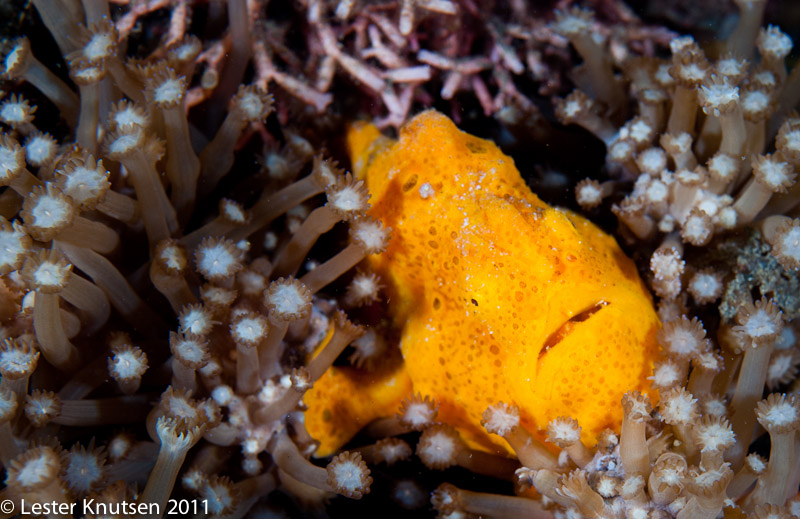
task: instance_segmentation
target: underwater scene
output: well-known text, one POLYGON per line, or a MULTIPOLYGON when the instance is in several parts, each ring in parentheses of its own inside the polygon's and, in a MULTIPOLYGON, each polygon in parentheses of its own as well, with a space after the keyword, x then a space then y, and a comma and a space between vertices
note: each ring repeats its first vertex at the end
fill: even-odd
POLYGON ((800 13, 792 0, 12 0, 0 3, 0 518, 238 518, 655 519, 800 519, 800 204, 800 13))

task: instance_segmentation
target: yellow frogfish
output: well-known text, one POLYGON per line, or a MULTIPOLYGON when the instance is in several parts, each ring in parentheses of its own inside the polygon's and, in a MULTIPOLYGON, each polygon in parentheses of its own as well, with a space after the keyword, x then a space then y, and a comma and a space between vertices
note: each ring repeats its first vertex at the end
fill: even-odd
POLYGON ((629 390, 649 391, 648 381, 658 350, 655 335, 660 326, 650 296, 631 261, 612 238, 582 216, 545 204, 527 187, 511 159, 493 143, 461 132, 449 118, 433 110, 415 116, 400 131, 398 141, 383 136, 372 124, 358 123, 346 135, 354 174, 365 180, 372 195, 370 213, 393 231, 387 251, 369 258, 369 267, 380 275, 385 285, 391 322, 398 332, 403 362, 398 368, 371 372, 353 367, 332 367, 306 395, 306 427, 319 442, 318 456, 331 455, 372 419, 394 416, 402 400, 416 393, 430 397, 439 404, 437 420, 454 426, 471 447, 499 453, 511 453, 503 438, 488 434, 479 423, 486 408, 500 401, 520 407, 521 424, 541 440, 549 421, 563 415, 578 420, 584 442, 594 445, 596 434, 607 426, 619 430, 622 417, 621 397, 629 390))

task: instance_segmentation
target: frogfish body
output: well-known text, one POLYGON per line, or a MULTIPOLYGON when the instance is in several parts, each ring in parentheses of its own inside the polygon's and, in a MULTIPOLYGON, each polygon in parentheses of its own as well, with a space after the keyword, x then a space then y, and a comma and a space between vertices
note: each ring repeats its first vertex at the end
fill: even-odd
POLYGON ((627 390, 649 391, 648 381, 658 349, 655 337, 660 325, 649 294, 631 261, 612 238, 583 217, 569 211, 548 206, 529 190, 510 157, 504 155, 494 143, 461 132, 445 115, 426 110, 405 124, 397 141, 383 136, 372 124, 356 123, 348 132, 348 144, 354 175, 365 180, 372 195, 371 215, 393 230, 387 251, 369 258, 369 267, 381 276, 389 302, 391 320, 399 334, 403 365, 370 373, 349 366, 330 369, 306 395, 306 427, 321 444, 317 454, 324 456, 336 451, 370 420, 395 414, 402 399, 416 393, 433 398, 439 405, 438 420, 454 426, 471 447, 494 452, 511 452, 504 439, 486 433, 480 423, 483 410, 499 401, 519 406, 522 425, 542 440, 548 421, 563 415, 577 419, 585 443, 592 445, 598 432, 607 427, 619 430, 622 416, 621 397, 627 390))

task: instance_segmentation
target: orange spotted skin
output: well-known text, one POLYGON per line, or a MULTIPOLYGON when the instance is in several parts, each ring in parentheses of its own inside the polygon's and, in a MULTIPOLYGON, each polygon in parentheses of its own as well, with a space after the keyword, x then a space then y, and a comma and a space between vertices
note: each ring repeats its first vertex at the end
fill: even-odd
POLYGON ((320 442, 316 455, 324 457, 333 454, 367 424, 375 419, 394 415, 402 400, 412 392, 412 385, 407 373, 400 363, 371 372, 353 367, 331 367, 304 397, 304 403, 310 408, 306 413, 305 424, 312 436, 320 442))
MULTIPOLYGON (((512 160, 491 142, 462 133, 446 116, 432 110, 419 114, 402 128, 398 142, 382 136, 371 124, 354 124, 347 137, 355 175, 366 180, 372 195, 371 214, 393 229, 389 247, 383 254, 371 257, 369 263, 386 284, 392 321, 399 330, 404 367, 414 391, 439 401, 439 420, 454 425, 473 447, 502 452, 510 450, 503 439, 486 433, 480 423, 482 412, 498 400, 519 406, 523 425, 540 438, 550 419, 567 415, 579 420, 584 441, 592 445, 596 434, 607 426, 618 430, 621 422, 621 396, 631 389, 650 393, 648 381, 658 349, 655 336, 660 326, 650 296, 632 264, 611 237, 577 214, 545 205, 524 183, 512 160)), ((331 451, 339 447, 314 417, 337 404, 337 398, 360 398, 354 385, 350 395, 332 393, 324 376, 304 401, 311 407, 307 415, 308 430, 331 451)), ((374 415, 392 416, 396 411, 396 402, 395 406, 373 411, 374 415)), ((368 399, 373 387, 359 395, 368 399)))

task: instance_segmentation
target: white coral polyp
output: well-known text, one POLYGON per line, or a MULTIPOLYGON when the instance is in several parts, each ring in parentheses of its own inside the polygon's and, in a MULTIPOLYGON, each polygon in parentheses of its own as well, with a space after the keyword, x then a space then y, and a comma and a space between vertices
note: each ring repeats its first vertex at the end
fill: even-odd
POLYGON ((33 165, 36 166, 41 165, 52 158, 57 150, 57 146, 54 140, 41 135, 37 135, 27 142, 25 146, 27 160, 33 165))
POLYGON ((764 415, 764 419, 772 425, 775 426, 786 426, 791 424, 798 420, 798 415, 797 408, 788 401, 783 400, 771 406, 768 411, 764 415))
POLYGON ((114 140, 109 147, 109 153, 110 155, 127 153, 138 145, 141 140, 141 137, 138 129, 136 132, 123 134, 114 140))
POLYGON ((183 255, 178 247, 166 247, 161 252, 159 258, 167 267, 167 268, 180 271, 186 267, 186 257, 183 255))
POLYGON ((238 106, 249 120, 257 120, 261 118, 261 115, 264 109, 264 105, 258 95, 249 93, 240 98, 238 102, 238 106))
POLYGON ((94 34, 89 41, 83 48, 83 54, 89 61, 97 61, 108 57, 111 53, 115 43, 109 33, 104 32, 100 33, 94 34))
POLYGON ((403 415, 403 420, 409 423, 414 428, 420 427, 432 423, 434 413, 429 403, 425 402, 412 402, 407 407, 403 415))
POLYGON ((181 317, 181 328, 185 331, 197 336, 205 336, 210 330, 210 316, 202 308, 194 308, 181 317))
POLYGON ((364 470, 360 465, 353 461, 348 460, 336 464, 333 471, 337 485, 346 491, 350 492, 354 492, 362 490, 364 486, 364 470))
POLYGON ((72 213, 72 206, 66 201, 57 197, 42 195, 38 200, 31 212, 33 217, 33 222, 38 228, 49 229, 58 227, 69 221, 72 213))
POLYGON ((262 319, 251 317, 246 317, 236 322, 233 327, 234 329, 234 336, 238 339, 250 343, 259 341, 266 335, 266 329, 265 324, 262 319))
POLYGON ((62 265, 49 262, 44 262, 37 268, 33 274, 33 278, 37 286, 47 286, 58 287, 63 286, 70 271, 62 265))
POLYGON ((343 212, 361 211, 364 207, 364 201, 359 190, 352 186, 347 186, 332 193, 328 198, 333 207, 343 212))
POLYGON ((511 430, 519 425, 519 414, 517 408, 510 408, 505 405, 498 405, 490 408, 484 414, 486 431, 503 436, 509 433, 511 430))
POLYGON ((80 204, 87 200, 97 197, 104 188, 105 175, 101 173, 95 168, 91 168, 83 166, 78 166, 67 176, 64 185, 65 194, 71 197, 75 203, 80 204))
POLYGON ((23 242, 24 234, 15 229, 0 231, 0 265, 14 265, 27 250, 23 242))
POLYGON ((9 124, 20 123, 25 122, 28 111, 24 103, 16 102, 7 102, 0 107, 0 119, 1 119, 9 124))
POLYGON ((756 338, 773 335, 779 331, 776 326, 773 317, 763 309, 758 309, 742 326, 743 330, 749 337, 756 338))
POLYGON ((780 248, 781 254, 794 260, 800 262, 800 226, 792 226, 780 239, 780 248))
POLYGON ((219 277, 227 277, 233 272, 238 264, 238 259, 233 255, 225 244, 220 243, 205 247, 202 251, 202 257, 199 262, 198 266, 203 274, 210 278, 219 277))
POLYGON ((223 206, 223 211, 226 218, 233 222, 241 224, 245 222, 246 218, 245 214, 241 207, 237 204, 233 202, 227 201, 223 206))
POLYGON ((183 97, 184 90, 182 81, 177 78, 169 78, 157 86, 154 90, 154 101, 157 103, 163 103, 167 104, 177 102, 183 97))
POLYGON ((113 358, 113 365, 114 375, 121 379, 126 379, 135 378, 141 375, 142 367, 141 359, 134 350, 125 350, 116 353, 113 358))
POLYGON ((276 311, 282 314, 286 315, 299 313, 308 302, 307 298, 301 292, 297 286, 293 283, 277 285, 270 295, 270 303, 275 306, 276 311))
POLYGON ((551 423, 551 430, 554 438, 560 441, 571 442, 576 442, 580 440, 580 429, 575 427, 572 423, 559 420, 556 420, 551 423))
POLYGON ((368 254, 375 254, 381 252, 385 247, 388 240, 389 233, 387 229, 384 229, 380 222, 374 221, 366 221, 357 223, 352 230, 353 236, 357 242, 362 245, 368 254))
POLYGON ((17 172, 23 165, 23 160, 22 153, 20 153, 15 149, 9 146, 0 146, 0 179, 1 179, 17 172))

